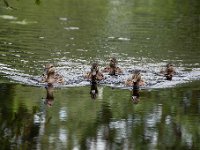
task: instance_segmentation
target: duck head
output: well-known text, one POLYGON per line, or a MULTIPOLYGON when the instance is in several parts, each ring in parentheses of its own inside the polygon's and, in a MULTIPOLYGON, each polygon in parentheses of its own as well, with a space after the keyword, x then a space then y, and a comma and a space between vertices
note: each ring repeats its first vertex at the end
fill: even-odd
POLYGON ((141 75, 139 70, 135 70, 133 75, 132 78, 133 84, 134 84, 140 81, 141 79, 141 75))
POLYGON ((55 69, 54 65, 50 63, 51 64, 46 64, 45 67, 44 71, 46 75, 55 73, 55 69))
POLYGON ((110 60, 110 65, 109 63, 110 68, 116 68, 117 61, 116 58, 112 57, 110 60))

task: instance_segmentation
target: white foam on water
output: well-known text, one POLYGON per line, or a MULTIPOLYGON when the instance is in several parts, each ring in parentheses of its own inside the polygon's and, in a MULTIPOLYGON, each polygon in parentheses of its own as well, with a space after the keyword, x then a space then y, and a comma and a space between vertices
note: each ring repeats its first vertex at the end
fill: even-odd
POLYGON ((68 19, 65 17, 60 17, 59 20, 63 21, 67 21, 68 19))
POLYGON ((24 20, 18 21, 11 21, 11 23, 15 24, 24 25, 31 24, 35 24, 39 22, 35 21, 27 21, 25 18, 24 20))
POLYGON ((63 29, 68 30, 79 30, 79 27, 75 27, 71 26, 70 27, 66 27, 63 29))
POLYGON ((18 18, 10 15, 0 15, 0 18, 10 20, 16 20, 18 18))
MULTIPOLYGON (((131 77, 134 70, 141 70, 142 77, 145 81, 146 85, 141 87, 143 89, 167 88, 176 86, 176 85, 185 83, 200 79, 200 68, 195 68, 190 71, 185 71, 185 67, 176 67, 176 73, 171 81, 166 80, 164 76, 159 73, 163 66, 165 66, 165 63, 141 63, 137 61, 126 61, 120 60, 118 66, 122 68, 123 74, 115 76, 111 76, 107 73, 104 74, 105 79, 99 82, 100 84, 116 88, 128 89, 131 88, 124 85, 124 81, 131 77)), ((75 61, 73 60, 58 62, 56 68, 58 73, 62 75, 65 81, 65 83, 61 85, 57 84, 56 87, 70 87, 83 86, 90 85, 90 81, 84 78, 84 74, 90 71, 90 64, 85 60, 80 59, 75 61)), ((16 69, 13 69, 9 66, 4 64, 0 64, 0 73, 7 77, 12 80, 10 81, 35 86, 44 86, 44 83, 41 83, 41 75, 35 76, 23 73, 24 72, 16 69)), ((107 62, 99 61, 99 67, 101 71, 105 66, 107 62)))

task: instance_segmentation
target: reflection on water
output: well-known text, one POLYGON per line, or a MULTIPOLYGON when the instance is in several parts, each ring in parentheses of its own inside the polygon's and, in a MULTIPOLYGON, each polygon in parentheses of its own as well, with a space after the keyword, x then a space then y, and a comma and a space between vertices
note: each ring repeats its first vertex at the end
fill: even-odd
POLYGON ((91 85, 90 94, 92 99, 96 99, 98 93, 98 89, 96 81, 95 83, 91 83, 91 85))
POLYGON ((53 104, 54 98, 53 91, 54 89, 53 84, 49 84, 45 86, 46 92, 46 97, 44 101, 44 105, 45 104, 48 106, 52 106, 53 104))
POLYGON ((133 103, 137 104, 140 100, 140 94, 139 89, 132 89, 131 99, 133 102, 133 103))
POLYGON ((76 148, 81 149, 120 149, 153 149, 157 148, 162 149, 175 147, 178 148, 183 147, 187 149, 198 149, 200 145, 198 141, 199 133, 198 128, 200 108, 198 101, 200 99, 198 82, 178 88, 149 91, 144 90, 140 91, 141 102, 134 106, 130 100, 129 90, 112 89, 108 87, 104 87, 102 101, 98 97, 96 101, 90 101, 91 97, 88 93, 89 86, 63 89, 54 89, 54 106, 48 107, 41 98, 42 94, 48 97, 48 92, 45 88, 24 86, 11 84, 1 84, 0 86, 2 101, 1 99, 0 112, 1 140, 3 149, 10 148, 22 147, 26 149, 26 147, 31 147, 31 149, 42 149, 42 147, 48 148, 63 149, 69 148, 70 149, 76 148))

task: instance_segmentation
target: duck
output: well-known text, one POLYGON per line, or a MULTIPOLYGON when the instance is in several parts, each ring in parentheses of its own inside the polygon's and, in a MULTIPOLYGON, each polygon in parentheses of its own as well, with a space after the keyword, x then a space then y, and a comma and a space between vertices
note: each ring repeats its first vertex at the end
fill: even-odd
POLYGON ((104 75, 99 71, 98 63, 93 63, 91 67, 90 72, 88 72, 83 76, 92 82, 94 81, 97 82, 95 81, 100 81, 104 79, 104 75))
POLYGON ((45 71, 43 75, 42 74, 42 79, 41 81, 46 83, 49 84, 59 83, 63 84, 64 83, 64 79, 63 76, 62 76, 56 72, 56 69, 52 63, 48 63, 50 64, 46 64, 44 70, 45 71))
POLYGON ((115 75, 122 74, 123 73, 122 69, 117 66, 117 59, 115 57, 111 57, 110 60, 109 65, 105 67, 102 71, 104 72, 108 72, 110 76, 111 75, 115 75))
POLYGON ((172 63, 168 63, 166 66, 164 72, 162 69, 161 71, 162 75, 163 73, 166 78, 166 80, 172 80, 173 77, 175 73, 175 69, 173 64, 172 63))
POLYGON ((139 89, 140 86, 144 86, 145 85, 145 81, 143 80, 141 74, 139 70, 135 70, 131 77, 132 78, 130 78, 125 81, 125 85, 128 86, 133 86, 133 89, 139 89))

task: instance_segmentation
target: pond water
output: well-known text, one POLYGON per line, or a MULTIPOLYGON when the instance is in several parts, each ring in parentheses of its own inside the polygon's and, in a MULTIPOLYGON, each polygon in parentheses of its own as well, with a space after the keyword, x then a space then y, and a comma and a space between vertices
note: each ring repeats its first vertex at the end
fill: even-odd
POLYGON ((1 149, 112 149, 199 149, 200 130, 199 126, 200 120, 200 60, 200 1, 196 0, 177 1, 173 0, 162 1, 150 0, 85 0, 35 1, 40 3, 36 4, 34 0, 30 1, 20 0, 18 1, 7 1, 12 8, 7 8, 4 1, 0 1, 0 92, 1 98, 0 103, 0 122, 1 132, 0 137, 1 149), (118 65, 124 70, 123 74, 115 77, 104 74, 106 79, 99 83, 97 96, 94 100, 90 94, 90 82, 84 79, 83 74, 87 72, 93 62, 98 62, 100 68, 107 66, 109 57, 117 57, 118 65), (45 63, 54 63, 58 72, 64 77, 65 81, 64 85, 57 85, 52 89, 45 88, 45 84, 39 82, 45 63), (140 100, 138 104, 134 104, 131 100, 131 87, 124 86, 124 81, 131 76, 132 70, 140 70, 147 84, 140 89, 140 100), (169 62, 173 63, 176 69, 176 73, 172 81, 168 81, 158 72, 169 62), (49 91, 54 94, 51 101, 45 100, 49 91))

